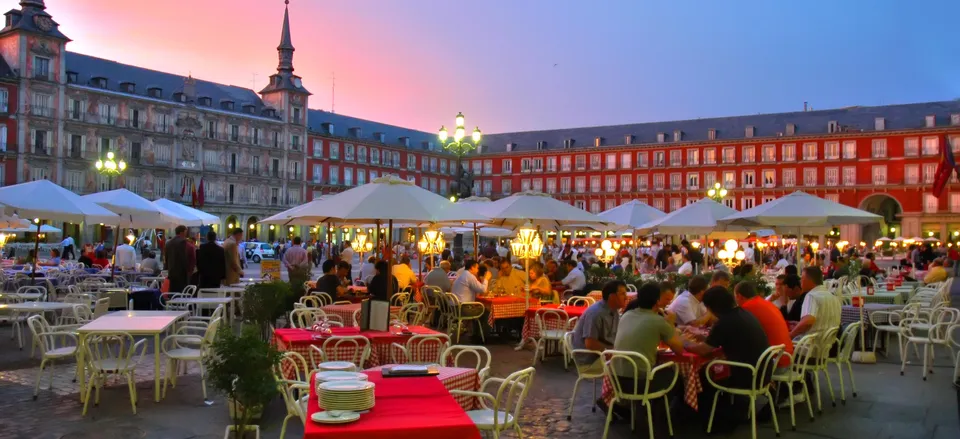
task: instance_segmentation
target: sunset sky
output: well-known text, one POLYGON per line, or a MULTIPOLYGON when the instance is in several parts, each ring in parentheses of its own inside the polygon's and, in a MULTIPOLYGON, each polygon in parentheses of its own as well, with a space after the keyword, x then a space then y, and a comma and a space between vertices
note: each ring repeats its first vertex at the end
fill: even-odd
MULTIPOLYGON (((960 96, 960 51, 957 47, 956 17, 960 16, 960 0, 934 0, 918 3, 895 0, 808 0, 801 2, 758 0, 592 1, 562 0, 290 0, 296 71, 313 94, 310 107, 331 110, 331 76, 336 75, 336 112, 428 131, 450 124, 457 111, 464 111, 469 121, 488 133, 800 110, 806 100, 815 108, 956 99, 960 96)), ((117 61, 259 90, 276 67, 283 0, 46 0, 47 10, 72 40, 67 49, 117 61)), ((0 0, 5 11, 17 7, 18 0, 0 0)))

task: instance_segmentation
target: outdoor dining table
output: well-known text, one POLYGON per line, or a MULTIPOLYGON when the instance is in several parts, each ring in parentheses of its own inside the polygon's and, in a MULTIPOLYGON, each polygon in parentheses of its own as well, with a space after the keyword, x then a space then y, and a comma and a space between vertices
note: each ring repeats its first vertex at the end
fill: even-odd
MULTIPOLYGON (((472 368, 451 367, 437 366, 438 374, 436 377, 444 386, 448 390, 454 390, 477 391, 481 383, 476 369, 472 368)), ((454 397, 464 410, 470 410, 474 409, 477 403, 476 397, 462 395, 458 395, 454 397)), ((377 366, 364 370, 363 373, 376 372, 380 371, 385 367, 395 366, 392 364, 377 366)))
POLYGON ((203 288, 199 289, 199 294, 206 293, 210 293, 217 294, 217 296, 221 298, 229 296, 233 297, 237 297, 241 296, 245 292, 245 288, 241 287, 222 287, 210 288, 203 288))
POLYGON ((48 312, 72 309, 75 303, 54 302, 24 302, 20 303, 0 304, 0 310, 4 309, 19 312, 48 312))
POLYGON ((0 300, 9 299, 31 300, 34 301, 41 299, 43 294, 41 293, 0 293, 0 300))
MULTIPOLYGON (((79 340, 79 347, 77 351, 77 365, 85 365, 85 341, 88 336, 100 333, 111 333, 124 332, 134 336, 153 336, 154 355, 155 401, 160 402, 160 335, 173 327, 177 321, 189 315, 188 311, 116 311, 100 317, 77 329, 79 340)), ((86 372, 79 374, 79 384, 81 399, 85 391, 86 372)))
MULTIPOLYGON (((528 303, 527 299, 523 297, 509 296, 503 296, 499 297, 491 296, 477 296, 476 301, 483 304, 488 312, 488 324, 493 328, 497 319, 517 318, 523 317, 528 303)), ((530 299, 531 304, 537 302, 535 299, 530 299)))
POLYGON ((304 429, 304 439, 351 439, 355 438, 374 439, 479 439, 481 435, 477 427, 450 393, 442 381, 433 376, 419 377, 385 378, 377 371, 367 371, 368 381, 374 383, 375 406, 366 413, 362 413, 359 420, 345 424, 320 424, 311 420, 312 415, 322 410, 319 406, 314 378, 311 376, 310 395, 307 404, 307 419, 304 429))
MULTIPOLYGON (((320 308, 327 314, 339 316, 345 326, 359 326, 359 324, 354 318, 354 313, 360 309, 362 305, 361 303, 349 303, 351 304, 327 305, 320 308)), ((390 307, 391 314, 399 312, 402 307, 394 306, 390 307)))
MULTIPOLYGON (((395 334, 389 331, 376 331, 370 330, 362 331, 356 327, 335 327, 331 329, 333 336, 352 336, 361 335, 370 340, 371 350, 370 355, 363 367, 373 367, 392 362, 391 347, 392 343, 405 344, 412 335, 422 334, 427 335, 439 335, 444 334, 422 326, 410 326, 411 335, 395 334)), ((294 351, 309 359, 311 345, 321 346, 326 339, 313 337, 319 333, 306 329, 295 328, 281 328, 274 331, 274 343, 279 351, 294 351)), ((430 357, 439 357, 440 353, 437 344, 425 344, 420 353, 430 357)), ((346 355, 353 347, 348 345, 340 348, 344 353, 341 357, 346 355)))
MULTIPOLYGON (((536 312, 541 309, 555 309, 564 311, 570 319, 574 318, 578 318, 585 312, 588 307, 584 306, 565 306, 561 309, 556 305, 547 305, 531 307, 526 310, 522 332, 522 340, 535 339, 540 337, 540 330, 536 322, 536 312)), ((568 322, 561 322, 555 318, 547 318, 543 320, 547 329, 563 329, 572 330, 572 328, 561 327, 568 322)))
MULTIPOLYGON (((698 410, 698 398, 703 389, 704 384, 701 380, 700 371, 715 358, 723 354, 719 349, 710 357, 703 357, 690 352, 685 352, 680 356, 670 350, 659 351, 657 355, 657 365, 672 361, 677 364, 680 375, 677 380, 677 385, 684 385, 684 400, 693 410, 698 410)), ((613 384, 605 374, 603 381, 601 396, 605 404, 609 405, 614 398, 613 384)), ((730 372, 728 367, 721 365, 715 365, 710 372, 715 379, 723 379, 729 376, 730 372)))

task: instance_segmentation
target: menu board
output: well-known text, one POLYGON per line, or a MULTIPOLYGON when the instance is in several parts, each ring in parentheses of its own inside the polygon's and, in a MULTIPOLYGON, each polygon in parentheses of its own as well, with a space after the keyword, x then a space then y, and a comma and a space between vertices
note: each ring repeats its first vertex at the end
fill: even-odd
POLYGON ((279 260, 267 260, 265 259, 260 262, 261 278, 264 279, 277 280, 281 280, 281 269, 279 260))

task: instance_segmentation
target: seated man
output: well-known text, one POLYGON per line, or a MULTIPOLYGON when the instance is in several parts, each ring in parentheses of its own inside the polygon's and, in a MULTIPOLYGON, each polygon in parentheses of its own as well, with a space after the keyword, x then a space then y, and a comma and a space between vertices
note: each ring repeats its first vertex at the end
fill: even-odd
MULTIPOLYGON (((759 296, 753 283, 749 281, 742 281, 735 286, 735 298, 738 305, 751 314, 758 320, 762 327, 770 345, 785 345, 784 352, 793 354, 793 344, 786 321, 778 308, 772 303, 759 296)), ((778 367, 785 368, 791 364, 790 357, 784 355, 778 363, 778 367)))
POLYGON ((948 272, 944 267, 944 263, 943 259, 938 258, 931 263, 928 271, 923 279, 923 284, 928 284, 945 281, 948 277, 948 272))
POLYGON ((795 275, 782 275, 783 279, 780 282, 778 287, 768 300, 779 306, 782 315, 787 322, 799 322, 802 317, 802 313, 803 305, 806 300, 807 294, 802 287, 801 277, 795 275))
MULTIPOLYGON (((649 282, 642 285, 638 290, 636 300, 630 302, 620 319, 614 342, 614 350, 638 352, 646 358, 651 369, 657 366, 657 349, 660 343, 667 344, 678 356, 683 354, 683 343, 673 325, 655 311, 663 307, 672 295, 665 291, 657 283, 649 282)), ((613 364, 622 388, 633 388, 633 366, 620 360, 613 364)), ((656 373, 650 385, 650 392, 665 389, 673 380, 672 368, 668 373, 656 373)), ((641 381, 646 376, 643 372, 643 365, 639 364, 641 381)))
POLYGON ((705 326, 712 319, 702 301, 703 295, 707 288, 707 281, 705 277, 698 275, 693 277, 688 281, 687 290, 680 294, 666 309, 676 315, 676 323, 680 325, 705 326))
POLYGON ((487 271, 483 274, 480 273, 480 265, 474 260, 466 260, 464 263, 464 271, 454 282, 451 288, 451 292, 458 297, 462 305, 460 311, 461 317, 467 317, 480 316, 486 311, 482 304, 475 304, 477 295, 482 294, 486 291, 491 273, 487 271), (478 276, 484 279, 483 281, 479 280, 478 276))
POLYGON ((716 270, 713 273, 710 280, 710 288, 717 286, 720 286, 726 289, 728 289, 732 279, 730 272, 716 270))
MULTIPOLYGON (((839 298, 832 294, 823 284, 823 274, 819 267, 810 266, 803 268, 803 275, 801 279, 801 287, 804 292, 805 298, 802 304, 799 322, 791 332, 791 338, 795 339, 809 332, 822 333, 827 330, 833 328, 839 329, 841 324, 841 309, 842 305, 839 298)), ((794 308, 798 305, 794 303, 794 308)))
POLYGON ((347 288, 342 285, 340 279, 337 275, 337 264, 332 258, 324 261, 322 265, 323 274, 316 282, 316 286, 309 292, 323 292, 329 295, 335 300, 339 297, 344 296, 347 292, 347 288))
POLYGON ((586 281, 584 273, 579 267, 578 263, 572 260, 565 260, 564 265, 568 271, 567 275, 561 280, 561 284, 567 289, 573 291, 573 295, 582 295, 586 286, 586 281))
POLYGON ((402 289, 416 284, 418 280, 416 273, 412 269, 410 265, 410 257, 405 255, 400 258, 400 263, 392 266, 392 274, 396 277, 400 287, 402 289))
POLYGON ((509 260, 505 258, 499 261, 499 270, 495 277, 492 291, 502 291, 508 295, 517 296, 523 296, 525 293, 526 277, 522 274, 521 270, 515 270, 509 260))
POLYGON ((425 259, 425 266, 428 272, 424 279, 425 285, 437 287, 444 292, 451 292, 452 284, 448 276, 448 274, 451 268, 449 261, 441 261, 438 267, 431 268, 432 262, 430 259, 425 259))
MULTIPOLYGON (((619 310, 623 308, 627 295, 626 284, 622 281, 614 280, 606 283, 601 291, 602 299, 591 305, 584 311, 573 330, 572 340, 574 349, 586 349, 600 352, 613 347, 619 324, 619 310)), ((580 365, 589 366, 589 370, 596 372, 603 371, 603 361, 598 355, 582 353, 574 356, 574 360, 580 365)))

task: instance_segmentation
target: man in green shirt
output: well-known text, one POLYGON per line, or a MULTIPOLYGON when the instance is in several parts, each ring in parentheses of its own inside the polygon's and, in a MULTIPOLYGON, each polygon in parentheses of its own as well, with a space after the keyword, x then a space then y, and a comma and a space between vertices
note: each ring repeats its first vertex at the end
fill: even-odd
MULTIPOLYGON (((658 346, 663 343, 679 355, 684 353, 682 340, 672 324, 656 311, 666 305, 662 301, 669 301, 670 292, 664 290, 656 283, 651 282, 643 285, 638 290, 637 299, 630 303, 620 319, 614 345, 615 350, 638 352, 647 359, 650 369, 656 367, 658 346)), ((634 373, 633 366, 622 361, 614 362, 614 368, 619 378, 622 388, 632 390, 634 373)), ((657 372, 650 384, 650 392, 665 389, 674 379, 673 369, 657 372)), ((640 380, 645 379, 646 375, 643 364, 638 364, 640 380)), ((639 388, 643 388, 644 383, 640 383, 639 388)))

